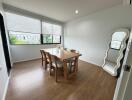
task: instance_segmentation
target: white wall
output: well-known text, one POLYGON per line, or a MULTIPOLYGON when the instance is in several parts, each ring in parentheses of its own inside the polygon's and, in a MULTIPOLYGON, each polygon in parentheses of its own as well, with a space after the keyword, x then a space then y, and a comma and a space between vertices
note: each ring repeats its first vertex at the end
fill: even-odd
POLYGON ((128 6, 123 6, 121 5, 108 9, 98 12, 92 14, 87 16, 76 19, 65 24, 64 38, 64 46, 68 48, 71 48, 79 50, 82 54, 82 57, 79 57, 83 60, 100 66, 103 64, 103 59, 105 55, 106 50, 108 46, 108 44, 111 38, 112 32, 119 28, 130 28, 132 23, 132 8, 128 6))
MULTIPOLYGON (((4 34, 0 32, 0 68, 1 66, 0 71, 0 100, 4 100, 5 95, 8 81, 8 77, 7 70, 6 66, 4 53, 3 48, 1 36, 1 34, 4 34)), ((1 0, 0 2, 0 10, 1 14, 3 11, 1 3, 1 0)))
POLYGON ((36 59, 41 57, 40 50, 41 49, 54 47, 57 45, 10 45, 12 60, 13 62, 17 62, 29 60, 36 59))

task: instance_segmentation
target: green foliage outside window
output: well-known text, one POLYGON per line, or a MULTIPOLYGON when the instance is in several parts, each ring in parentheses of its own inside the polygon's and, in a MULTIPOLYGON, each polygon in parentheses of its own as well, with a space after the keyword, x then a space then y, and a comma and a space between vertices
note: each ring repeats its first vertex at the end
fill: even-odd
POLYGON ((40 44, 40 34, 25 34, 27 35, 23 34, 11 34, 9 35, 10 41, 10 43, 13 44, 40 44))
POLYGON ((12 35, 10 35, 10 43, 13 44, 28 44, 24 41, 20 40, 18 40, 16 36, 12 35))
POLYGON ((53 39, 52 35, 48 34, 44 34, 46 35, 43 35, 43 42, 46 43, 52 43, 52 37, 53 39))

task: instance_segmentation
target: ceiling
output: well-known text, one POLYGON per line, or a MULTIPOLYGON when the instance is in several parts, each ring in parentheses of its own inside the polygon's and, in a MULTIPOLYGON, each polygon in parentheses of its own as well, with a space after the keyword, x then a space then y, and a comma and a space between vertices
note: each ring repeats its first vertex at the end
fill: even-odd
POLYGON ((118 5, 122 3, 122 0, 4 0, 4 3, 11 5, 15 7, 16 7, 30 11, 35 13, 40 14, 44 16, 51 17, 49 18, 55 19, 60 21, 65 22, 72 20, 79 17, 87 15, 91 13, 95 13, 94 12, 109 8, 113 6, 114 6, 118 5), (79 12, 78 14, 75 14, 75 11, 76 9, 80 11, 79 12))

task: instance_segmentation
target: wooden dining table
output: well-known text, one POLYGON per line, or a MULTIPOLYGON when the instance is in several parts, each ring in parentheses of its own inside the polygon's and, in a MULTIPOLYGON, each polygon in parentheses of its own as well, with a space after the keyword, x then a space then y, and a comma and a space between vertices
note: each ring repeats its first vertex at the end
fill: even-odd
MULTIPOLYGON (((81 57, 81 54, 80 53, 76 53, 66 50, 65 50, 61 48, 50 48, 46 49, 40 49, 43 50, 49 53, 54 56, 56 56, 59 60, 63 62, 64 72, 64 78, 67 79, 68 79, 68 72, 67 61, 71 59, 72 58, 77 57, 78 59, 80 55, 81 57)), ((78 69, 78 60, 77 60, 76 64, 75 68, 76 66, 76 69, 78 69)), ((76 74, 77 70, 74 71, 76 72, 72 73, 73 74, 69 76, 71 76, 75 74, 76 74)))

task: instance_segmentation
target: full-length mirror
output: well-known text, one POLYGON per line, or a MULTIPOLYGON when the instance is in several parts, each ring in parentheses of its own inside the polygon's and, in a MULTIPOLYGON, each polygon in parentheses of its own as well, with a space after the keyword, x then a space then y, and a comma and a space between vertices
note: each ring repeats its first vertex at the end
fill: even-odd
POLYGON ((118 70, 121 66, 122 64, 121 60, 123 59, 124 55, 123 53, 126 48, 127 42, 127 40, 129 36, 129 30, 125 29, 122 29, 118 30, 112 34, 111 40, 108 48, 106 52, 106 55, 104 59, 104 63, 102 67, 104 67, 102 68, 113 76, 118 76, 119 73, 118 70))

